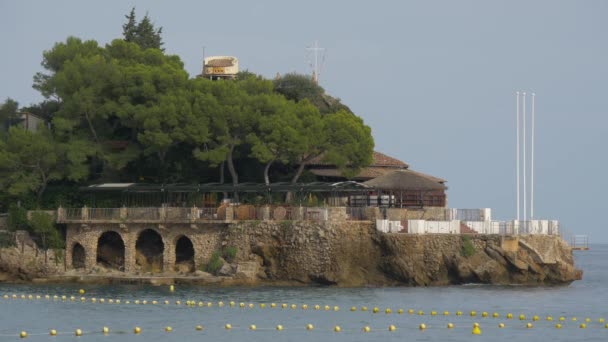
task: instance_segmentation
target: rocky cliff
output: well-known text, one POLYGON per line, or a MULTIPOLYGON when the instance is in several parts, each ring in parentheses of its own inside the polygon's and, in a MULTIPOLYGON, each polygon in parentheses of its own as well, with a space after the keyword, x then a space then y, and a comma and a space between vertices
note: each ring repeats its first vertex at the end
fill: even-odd
POLYGON ((315 283, 343 286, 396 285, 427 286, 472 283, 495 284, 567 284, 581 277, 581 271, 575 269, 571 249, 559 236, 439 235, 386 234, 377 232, 370 223, 334 223, 314 224, 309 222, 293 223, 262 223, 232 225, 224 237, 223 244, 237 246, 240 260, 260 261, 259 278, 281 281, 296 281, 304 284, 315 283))
POLYGON ((237 254, 232 262, 224 265, 216 277, 199 270, 185 275, 177 272, 148 275, 105 272, 99 267, 87 271, 77 270, 65 271, 62 251, 45 253, 37 250, 31 241, 19 240, 16 247, 0 248, 0 281, 27 281, 37 278, 53 279, 57 281, 89 281, 98 282, 129 278, 142 279, 148 277, 151 284, 159 281, 222 285, 259 284, 316 284, 346 286, 381 286, 388 285, 433 286, 472 283, 495 284, 567 284, 581 277, 581 271, 575 269, 571 248, 558 236, 438 235, 387 234, 378 232, 370 222, 350 222, 341 220, 320 222, 300 221, 245 221, 219 226, 200 227, 202 233, 216 243, 208 247, 218 250, 236 246, 237 254))

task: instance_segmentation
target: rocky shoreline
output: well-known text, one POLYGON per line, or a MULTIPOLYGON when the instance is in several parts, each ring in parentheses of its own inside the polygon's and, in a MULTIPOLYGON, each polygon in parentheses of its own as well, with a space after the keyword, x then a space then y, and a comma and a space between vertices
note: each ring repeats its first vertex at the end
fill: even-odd
POLYGON ((284 222, 242 222, 229 225, 222 235, 222 246, 235 246, 238 252, 234 260, 214 275, 198 270, 192 273, 167 272, 159 274, 127 274, 98 267, 90 271, 66 270, 63 258, 65 251, 40 251, 34 245, 20 241, 16 247, 0 248, 0 282, 65 283, 72 282, 95 283, 139 283, 161 285, 176 283, 211 286, 295 286, 328 285, 344 287, 379 286, 439 286, 475 283, 505 285, 566 285, 582 277, 582 271, 575 269, 571 248, 558 236, 539 235, 517 236, 482 235, 432 235, 388 234, 377 232, 371 223, 362 221, 348 224, 293 222, 287 228, 284 222))

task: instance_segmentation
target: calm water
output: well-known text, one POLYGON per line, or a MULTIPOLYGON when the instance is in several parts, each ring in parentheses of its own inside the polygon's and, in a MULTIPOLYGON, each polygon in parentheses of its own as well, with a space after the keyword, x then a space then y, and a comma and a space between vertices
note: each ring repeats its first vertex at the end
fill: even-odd
MULTIPOLYGON (((352 289, 321 288, 235 288, 177 287, 173 294, 165 287, 131 286, 85 286, 87 298, 121 299, 123 304, 100 304, 46 300, 0 299, 0 340, 18 340, 17 334, 23 329, 29 333, 27 340, 133 341, 198 341, 203 340, 226 341, 307 341, 314 340, 351 341, 534 341, 540 339, 556 341, 608 341, 608 330, 596 320, 608 316, 608 245, 593 245, 590 251, 575 253, 577 267, 584 269, 584 279, 566 287, 549 287, 537 288, 523 287, 473 286, 422 288, 374 288, 352 289), (177 300, 213 301, 215 306, 209 308, 190 308, 173 304, 177 300), (309 310, 270 308, 270 303, 308 304, 309 310), (171 301, 171 305, 146 305, 124 304, 126 300, 171 301), (530 322, 534 314, 542 317, 531 329, 525 329, 525 322, 516 319, 522 312, 530 322), (472 322, 480 322, 482 330, 482 336, 471 336, 472 322), (315 304, 339 306, 339 311, 314 310, 315 304), (350 306, 368 306, 369 312, 350 312, 350 306), (501 318, 481 318, 482 311, 499 313, 501 318), (561 331, 554 328, 560 315, 567 318, 561 331), (586 329, 579 329, 579 324, 587 317, 593 319, 586 329), (406 314, 409 308, 424 311, 424 316, 406 314), (97 333, 105 325, 112 330, 108 337, 97 333), (255 309, 237 307, 240 302, 257 304, 255 309), (81 328, 86 334, 79 338, 73 336, 73 330, 81 328), (48 329, 56 329, 61 336, 48 337, 48 329), (139 336, 131 332, 136 325, 143 329, 139 336), (422 332, 417 329, 420 323, 427 324, 427 330, 422 332), (309 322, 315 326, 314 331, 306 331, 305 327, 309 322), (392 333, 386 329, 392 323, 398 329, 392 333), (371 333, 360 332, 364 326, 371 326, 371 333), (374 314, 370 311, 374 307, 379 307, 382 313, 374 314), (333 332, 335 324, 343 328, 341 333, 333 332), (169 334, 163 330, 165 326, 172 326, 173 332, 169 334), (230 332, 223 328, 226 323, 232 324, 233 328, 230 332), (256 324, 258 331, 247 330, 250 324, 256 324), (449 331, 446 327, 448 322, 454 323, 455 328, 449 331), (553 323, 543 320, 548 315, 554 316, 553 323), (195 331, 195 325, 204 325, 204 331, 195 331), (515 319, 509 320, 505 317, 508 312, 513 313, 515 319), (467 314, 476 309, 478 316, 473 318, 467 314), (225 301, 226 307, 217 307, 217 301, 225 301), (460 318, 453 314, 458 310, 465 312, 460 318), (285 329, 279 332, 274 329, 280 323, 285 329), (391 308, 394 313, 386 315, 384 308, 391 308), (407 311, 401 315, 396 314, 399 307, 407 311), (497 328, 500 321, 507 325, 504 329, 497 328), (231 309, 228 305, 231 300, 238 305, 231 309), (259 303, 268 303, 266 309, 259 308, 259 303), (446 310, 451 313, 446 318, 441 314, 446 310), (430 315, 432 309, 439 313, 434 317, 430 315), (575 316, 578 322, 570 321, 575 316)), ((77 291, 81 286, 0 285, 0 294, 55 295, 80 296, 77 291)))

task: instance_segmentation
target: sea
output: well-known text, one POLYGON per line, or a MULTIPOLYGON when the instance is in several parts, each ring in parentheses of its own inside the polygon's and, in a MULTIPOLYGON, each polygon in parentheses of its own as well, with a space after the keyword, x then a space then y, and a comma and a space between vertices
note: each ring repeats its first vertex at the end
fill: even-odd
POLYGON ((215 287, 175 286, 174 292, 167 286, 121 285, 28 285, 0 284, 0 341, 19 341, 21 332, 28 333, 23 340, 40 341, 245 341, 491 341, 608 341, 608 327, 603 319, 608 319, 608 245, 590 245, 590 251, 574 251, 576 266, 584 271, 583 279, 566 286, 539 287, 471 285, 440 287, 396 287, 362 288, 306 287, 215 287), (475 322, 479 325, 479 334, 472 334, 475 322), (50 330, 56 330, 57 336, 50 336, 50 330), (102 333, 103 327, 107 327, 108 334, 102 333), (75 336, 78 328, 83 336, 75 336), (136 326, 141 332, 135 333, 136 326))

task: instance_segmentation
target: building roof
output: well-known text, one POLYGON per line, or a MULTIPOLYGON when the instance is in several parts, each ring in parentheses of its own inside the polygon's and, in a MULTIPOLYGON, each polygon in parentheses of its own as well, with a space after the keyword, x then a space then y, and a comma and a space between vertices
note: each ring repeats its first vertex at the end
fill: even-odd
POLYGON ((236 60, 232 57, 223 57, 221 58, 210 59, 205 62, 205 66, 214 67, 229 67, 234 66, 236 60))
MULTIPOLYGON (((380 167, 401 168, 406 169, 410 166, 408 164, 402 161, 379 152, 375 151, 373 153, 373 163, 368 167, 380 167)), ((318 156, 308 163, 309 166, 333 166, 333 164, 323 161, 323 156, 318 156)))
POLYGON ((437 181, 437 178, 410 170, 402 169, 404 170, 395 170, 391 172, 363 183, 368 186, 383 190, 445 190, 448 188, 442 183, 437 181))
MULTIPOLYGON (((386 174, 396 170, 395 168, 383 167, 368 167, 361 170, 356 176, 352 178, 354 180, 363 181, 379 177, 386 174)), ((314 168, 308 170, 316 176, 324 177, 339 178, 343 178, 339 170, 335 168, 314 168)))

